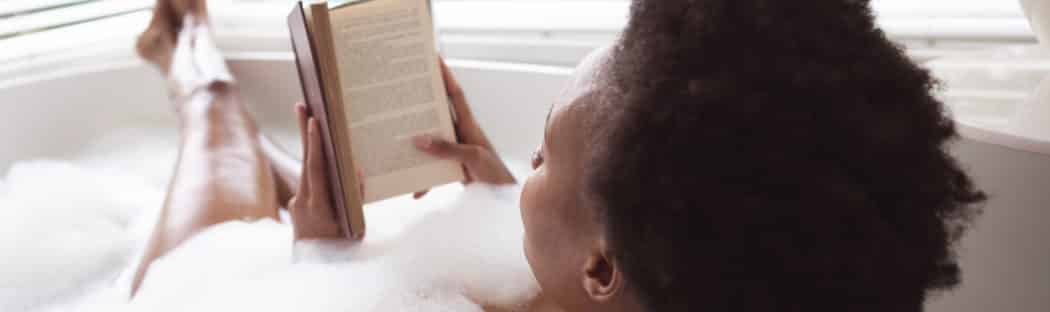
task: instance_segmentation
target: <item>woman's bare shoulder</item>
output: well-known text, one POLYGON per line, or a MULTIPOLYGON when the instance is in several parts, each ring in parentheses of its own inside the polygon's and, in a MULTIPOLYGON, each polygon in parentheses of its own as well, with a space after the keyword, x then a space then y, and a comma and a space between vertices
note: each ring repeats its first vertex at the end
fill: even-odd
POLYGON ((523 309, 518 309, 499 307, 484 307, 485 312, 516 312, 520 311, 529 312, 565 312, 565 310, 559 307, 548 297, 541 294, 527 304, 527 308, 523 309))

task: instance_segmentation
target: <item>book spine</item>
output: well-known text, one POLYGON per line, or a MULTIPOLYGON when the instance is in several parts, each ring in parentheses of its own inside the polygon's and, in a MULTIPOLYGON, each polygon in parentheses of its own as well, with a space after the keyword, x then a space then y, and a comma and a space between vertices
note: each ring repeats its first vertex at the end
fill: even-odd
POLYGON ((365 225, 363 211, 363 196, 360 192, 360 184, 354 163, 349 131, 349 126, 346 121, 345 108, 346 104, 342 96, 342 86, 338 72, 337 58, 333 43, 335 39, 332 32, 328 6, 324 3, 311 4, 316 32, 314 33, 317 44, 317 51, 326 94, 329 100, 327 108, 328 116, 333 143, 339 158, 338 178, 342 181, 343 189, 335 192, 345 197, 345 212, 341 221, 349 224, 351 238, 363 238, 365 231, 365 225))

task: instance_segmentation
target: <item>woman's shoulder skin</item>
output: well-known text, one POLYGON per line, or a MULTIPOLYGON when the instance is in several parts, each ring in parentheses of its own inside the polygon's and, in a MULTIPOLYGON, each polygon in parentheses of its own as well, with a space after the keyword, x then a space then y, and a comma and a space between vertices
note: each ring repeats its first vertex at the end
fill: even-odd
MULTIPOLYGON (((559 307, 548 297, 541 294, 528 303, 528 308, 523 311, 529 312, 564 312, 565 310, 559 307)), ((505 312, 522 311, 520 310, 503 307, 486 306, 482 309, 487 312, 505 312)))

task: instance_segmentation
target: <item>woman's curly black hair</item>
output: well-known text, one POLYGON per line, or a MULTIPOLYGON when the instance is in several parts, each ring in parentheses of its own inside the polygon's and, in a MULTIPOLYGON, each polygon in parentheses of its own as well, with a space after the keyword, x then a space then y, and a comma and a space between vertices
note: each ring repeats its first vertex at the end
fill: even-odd
POLYGON ((621 263, 635 292, 651 311, 921 311, 927 294, 958 285, 961 273, 952 249, 986 198, 946 149, 957 133, 941 102, 931 94, 938 85, 926 70, 914 63, 876 27, 868 0, 634 0, 629 24, 611 53, 602 103, 609 119, 595 137, 603 147, 591 155, 593 165, 587 172, 587 186, 611 238, 614 259, 621 263))

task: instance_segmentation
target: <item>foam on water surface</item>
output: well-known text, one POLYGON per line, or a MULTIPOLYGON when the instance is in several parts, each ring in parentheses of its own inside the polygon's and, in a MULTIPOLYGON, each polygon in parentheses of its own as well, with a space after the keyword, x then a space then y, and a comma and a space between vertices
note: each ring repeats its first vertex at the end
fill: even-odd
POLYGON ((133 240, 127 235, 135 211, 144 205, 159 205, 162 194, 154 189, 142 187, 142 181, 131 176, 106 175, 64 162, 48 161, 36 161, 17 164, 10 169, 5 179, 5 186, 0 192, 0 219, 6 224, 0 228, 0 284, 0 311, 19 311, 48 302, 65 300, 84 292, 87 285, 99 280, 110 278, 120 271, 132 253, 133 240))
POLYGON ((206 230, 153 264, 136 299, 126 300, 131 273, 161 205, 175 156, 173 132, 136 130, 119 132, 92 145, 84 156, 72 161, 38 161, 15 164, 0 181, 0 219, 14 224, 0 229, 0 304, 0 311, 206 311, 233 310, 272 311, 480 311, 482 306, 514 307, 523 304, 538 291, 521 249, 522 227, 517 207, 518 189, 475 185, 464 188, 456 185, 437 188, 421 202, 402 197, 366 207, 369 230, 367 241, 355 245, 316 243, 293 245, 290 225, 276 221, 228 222, 206 230))

